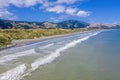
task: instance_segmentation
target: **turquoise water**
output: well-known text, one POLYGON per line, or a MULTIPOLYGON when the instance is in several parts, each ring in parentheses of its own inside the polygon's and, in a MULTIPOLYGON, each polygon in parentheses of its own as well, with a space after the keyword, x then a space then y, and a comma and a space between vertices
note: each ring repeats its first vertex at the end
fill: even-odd
POLYGON ((62 37, 41 42, 30 45, 24 46, 23 47, 10 49, 11 50, 1 52, 0 63, 0 71, 1 75, 0 76, 0 80, 18 80, 22 79, 23 80, 119 80, 120 78, 120 39, 119 34, 120 36, 120 30, 110 30, 108 31, 96 31, 80 34, 71 35, 71 36, 62 37), (8 56, 7 59, 3 56, 8 56), (11 57, 13 58, 8 58, 11 57), (12 75, 7 75, 10 74, 12 75))

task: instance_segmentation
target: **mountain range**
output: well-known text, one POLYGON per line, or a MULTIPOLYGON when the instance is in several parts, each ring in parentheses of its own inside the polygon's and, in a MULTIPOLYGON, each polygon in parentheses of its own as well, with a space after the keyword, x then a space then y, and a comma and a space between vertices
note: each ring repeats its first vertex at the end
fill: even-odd
POLYGON ((48 29, 55 29, 55 28, 70 29, 82 28, 95 29, 116 29, 120 28, 120 25, 118 24, 90 24, 86 22, 75 20, 68 20, 56 23, 46 21, 44 22, 34 22, 22 21, 18 21, 6 20, 0 19, 0 29, 33 29, 37 28, 48 29))
POLYGON ((56 23, 50 22, 45 21, 47 22, 34 22, 20 21, 5 20, 0 19, 0 29, 20 29, 18 28, 23 29, 30 29, 35 28, 50 29, 58 28, 67 29, 82 28, 84 28, 90 25, 90 24, 85 22, 74 20, 69 20, 56 23))

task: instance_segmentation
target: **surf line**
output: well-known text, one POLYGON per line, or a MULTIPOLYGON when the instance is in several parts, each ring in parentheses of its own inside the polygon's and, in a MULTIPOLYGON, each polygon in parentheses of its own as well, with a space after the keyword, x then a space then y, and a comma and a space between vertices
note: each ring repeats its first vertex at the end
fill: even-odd
POLYGON ((15 68, 5 72, 6 73, 0 74, 0 80, 18 80, 22 79, 22 76, 27 68, 26 68, 25 64, 22 64, 20 65, 15 68))
POLYGON ((59 48, 54 52, 49 55, 45 56, 46 57, 36 59, 31 65, 31 69, 27 70, 29 71, 22 76, 24 77, 30 75, 31 75, 32 72, 36 70, 41 66, 46 65, 44 64, 48 64, 52 62, 58 57, 60 56, 62 51, 66 51, 65 50, 75 46, 79 43, 80 43, 90 38, 91 37, 96 35, 100 33, 101 31, 97 32, 96 32, 88 36, 86 36, 80 39, 76 40, 73 41, 60 48, 59 48))
POLYGON ((95 32, 97 33, 93 33, 93 34, 80 39, 76 40, 73 41, 60 48, 59 48, 54 52, 49 55, 46 56, 42 58, 40 58, 36 60, 35 59, 35 63, 34 61, 31 65, 33 71, 39 68, 39 66, 44 65, 50 63, 54 60, 59 56, 62 54, 59 54, 63 51, 65 51, 65 50, 70 48, 73 47, 79 43, 80 43, 88 39, 93 36, 97 35, 97 34, 101 32, 95 32))
POLYGON ((19 57, 25 56, 28 55, 35 54, 35 53, 34 49, 30 49, 32 50, 28 50, 26 51, 20 52, 13 54, 7 55, 0 58, 0 64, 4 64, 5 62, 13 60, 18 58, 19 57))

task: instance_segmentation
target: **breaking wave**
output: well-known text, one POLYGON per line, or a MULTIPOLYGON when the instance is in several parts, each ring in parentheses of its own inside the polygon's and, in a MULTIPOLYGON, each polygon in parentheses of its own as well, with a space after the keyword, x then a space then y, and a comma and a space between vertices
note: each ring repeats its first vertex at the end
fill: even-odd
MULTIPOLYGON (((95 32, 91 34, 89 34, 89 35, 79 39, 75 40, 72 41, 64 45, 63 43, 64 46, 57 49, 55 51, 48 55, 43 57, 44 58, 39 58, 36 60, 31 64, 31 68, 27 70, 26 71, 27 67, 26 68, 25 64, 20 65, 15 68, 8 71, 0 75, 0 80, 19 80, 26 76, 30 75, 33 71, 37 70, 40 66, 51 63, 52 62, 58 57, 62 54, 60 53, 68 49, 77 45, 77 44, 82 42, 90 38, 91 37, 96 35, 100 33, 100 30, 99 32, 95 32)), ((0 57, 0 63, 2 63, 13 60, 14 59, 18 59, 16 58, 28 55, 35 53, 34 49, 30 49, 32 50, 23 51, 25 52, 20 52, 18 53, 5 56, 4 55, 1 59, 0 57)), ((49 47, 55 44, 49 44, 43 47, 44 48, 49 47)))
POLYGON ((54 43, 53 43, 40 47, 40 49, 45 49, 54 45, 54 43))
POLYGON ((12 54, 4 56, 0 58, 0 64, 4 64, 5 62, 13 60, 18 58, 19 57, 26 56, 27 55, 34 54, 35 53, 34 49, 30 49, 32 50, 22 51, 24 52, 19 52, 15 54, 12 54))
POLYGON ((32 63, 31 66, 33 71, 37 69, 42 65, 44 65, 50 63, 58 57, 59 57, 61 52, 69 48, 73 47, 77 44, 82 42, 90 38, 91 37, 96 35, 100 33, 100 31, 95 33, 94 33, 90 35, 77 40, 75 40, 71 42, 60 48, 59 48, 54 52, 49 55, 46 56, 42 58, 40 58, 36 60, 34 60, 36 61, 32 63))
POLYGON ((17 66, 17 67, 6 72, 2 74, 0 74, 0 80, 19 80, 23 78, 21 77, 24 73, 26 69, 26 68, 25 64, 24 64, 17 66))

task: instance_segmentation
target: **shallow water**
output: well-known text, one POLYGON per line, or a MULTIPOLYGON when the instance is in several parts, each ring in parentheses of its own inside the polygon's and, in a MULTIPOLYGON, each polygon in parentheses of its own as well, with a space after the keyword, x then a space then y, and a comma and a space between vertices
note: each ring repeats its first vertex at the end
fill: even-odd
POLYGON ((7 50, 0 52, 0 71, 1 75, 0 76, 0 80, 21 80, 19 79, 26 80, 119 80, 120 78, 120 61, 120 37, 118 37, 120 34, 120 30, 111 30, 109 31, 96 31, 80 34, 71 35, 71 36, 57 38, 43 41, 34 44, 28 45, 22 46, 24 47, 19 47, 8 50, 7 50), (16 72, 17 74, 14 73, 16 72))

